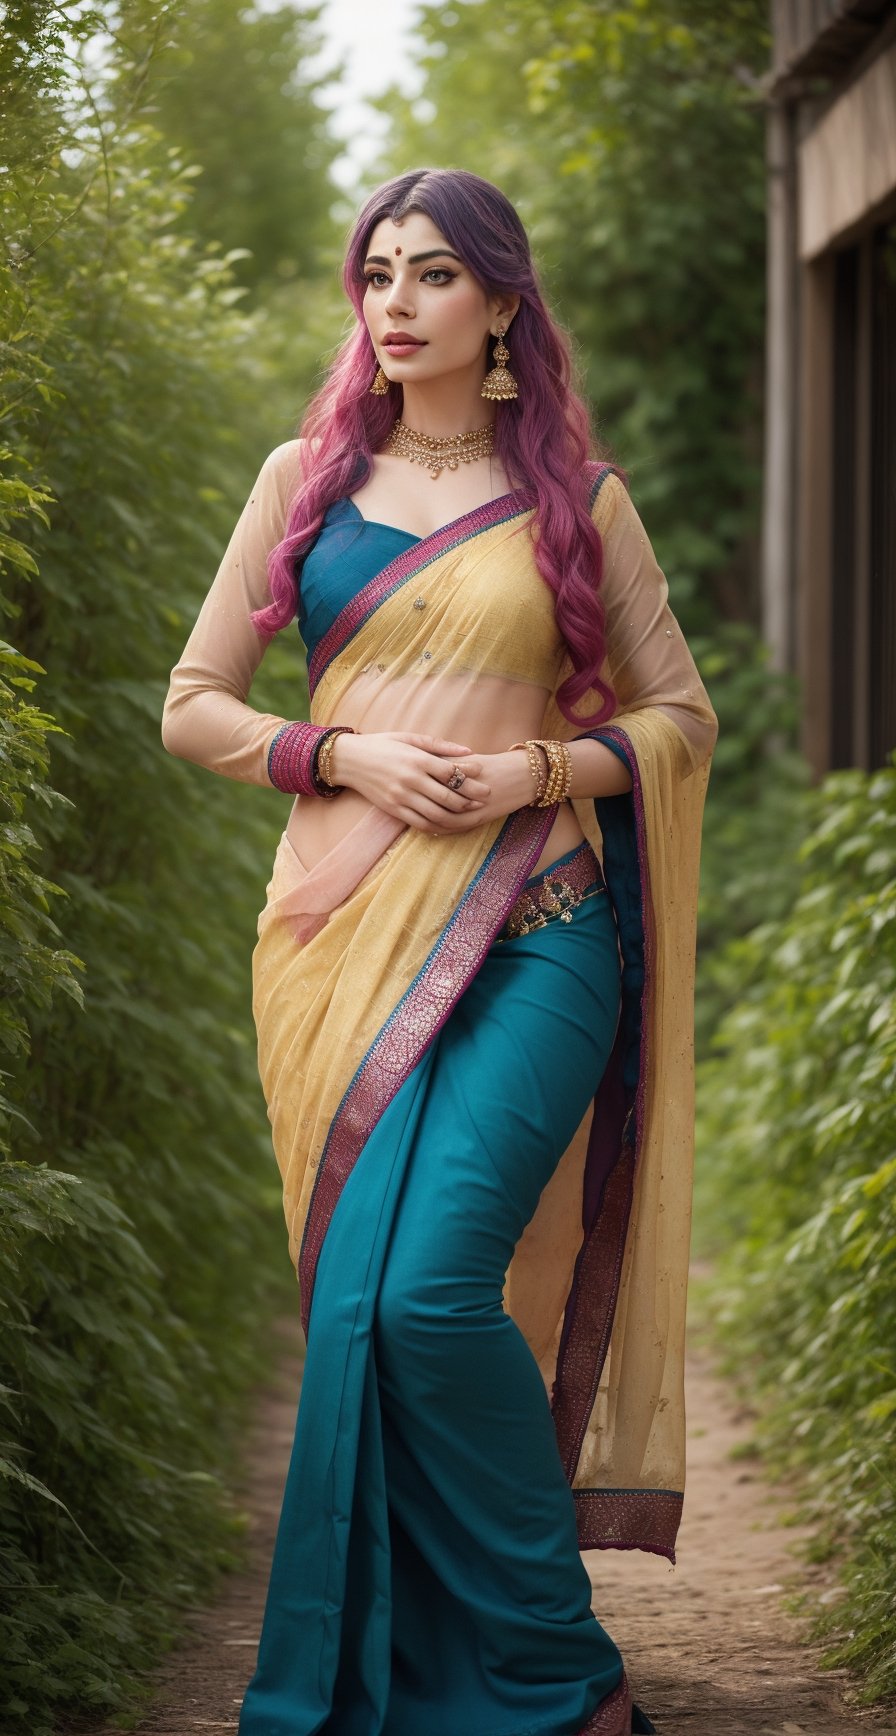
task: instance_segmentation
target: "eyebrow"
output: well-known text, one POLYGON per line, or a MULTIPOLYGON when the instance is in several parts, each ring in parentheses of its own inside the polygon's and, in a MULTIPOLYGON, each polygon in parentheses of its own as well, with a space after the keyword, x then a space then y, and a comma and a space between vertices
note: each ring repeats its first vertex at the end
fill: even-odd
MULTIPOLYGON (((426 260, 441 257, 451 257, 463 265, 463 262, 458 255, 448 248, 440 248, 408 257, 407 263, 415 265, 426 260)), ((365 260, 365 265, 370 264, 389 265, 390 261, 387 257, 370 255, 365 260)))

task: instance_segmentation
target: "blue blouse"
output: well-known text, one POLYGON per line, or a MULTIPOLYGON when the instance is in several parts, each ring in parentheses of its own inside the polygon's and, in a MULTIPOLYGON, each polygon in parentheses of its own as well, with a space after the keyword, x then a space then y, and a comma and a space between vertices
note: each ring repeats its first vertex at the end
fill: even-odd
POLYGON ((423 539, 393 527, 365 519, 351 499, 347 495, 332 503, 326 511, 319 533, 304 559, 299 578, 298 628, 309 659, 343 608, 363 587, 403 551, 423 539))

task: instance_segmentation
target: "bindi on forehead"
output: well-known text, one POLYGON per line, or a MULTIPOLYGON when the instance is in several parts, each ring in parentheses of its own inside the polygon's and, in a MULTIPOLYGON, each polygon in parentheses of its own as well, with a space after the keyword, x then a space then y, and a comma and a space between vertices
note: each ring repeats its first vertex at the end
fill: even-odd
POLYGON ((396 246, 395 251, 396 257, 401 255, 403 249, 399 246, 396 246))

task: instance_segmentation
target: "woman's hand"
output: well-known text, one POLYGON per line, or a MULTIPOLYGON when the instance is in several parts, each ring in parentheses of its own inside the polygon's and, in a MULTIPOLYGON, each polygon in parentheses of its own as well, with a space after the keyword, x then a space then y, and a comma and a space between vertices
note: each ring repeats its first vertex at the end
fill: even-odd
POLYGON ((379 732, 338 735, 334 740, 328 767, 331 782, 355 789, 372 804, 412 827, 431 832, 471 829, 493 816, 484 812, 492 794, 489 783, 482 777, 483 757, 474 755, 468 746, 441 737, 401 732, 379 732), (455 792, 447 787, 456 763, 464 773, 463 786, 455 792))
POLYGON ((484 801, 470 813, 451 816, 439 823, 436 829, 444 833, 468 831, 497 818, 504 819, 507 815, 532 802, 536 790, 526 752, 516 749, 479 756, 480 776, 489 792, 484 801))

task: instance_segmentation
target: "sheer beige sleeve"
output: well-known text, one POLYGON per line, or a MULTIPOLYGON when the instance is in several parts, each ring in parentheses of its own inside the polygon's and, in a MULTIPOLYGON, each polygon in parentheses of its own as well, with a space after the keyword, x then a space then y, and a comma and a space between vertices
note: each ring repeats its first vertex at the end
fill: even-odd
POLYGON ((619 703, 620 715, 653 706, 663 711, 677 724, 689 746, 693 768, 710 758, 717 736, 717 719, 687 643, 668 602, 668 585, 637 511, 623 482, 611 473, 599 490, 592 516, 602 537, 604 556, 602 593, 606 614, 608 672, 619 703))
POLYGON ((257 711, 245 701, 269 642, 257 635, 249 613, 269 603, 267 554, 282 539, 290 503, 300 479, 301 441, 292 439, 275 449, 266 460, 236 526, 181 657, 172 672, 162 720, 162 738, 166 751, 233 779, 268 786, 267 755, 272 739, 286 719, 257 711))

